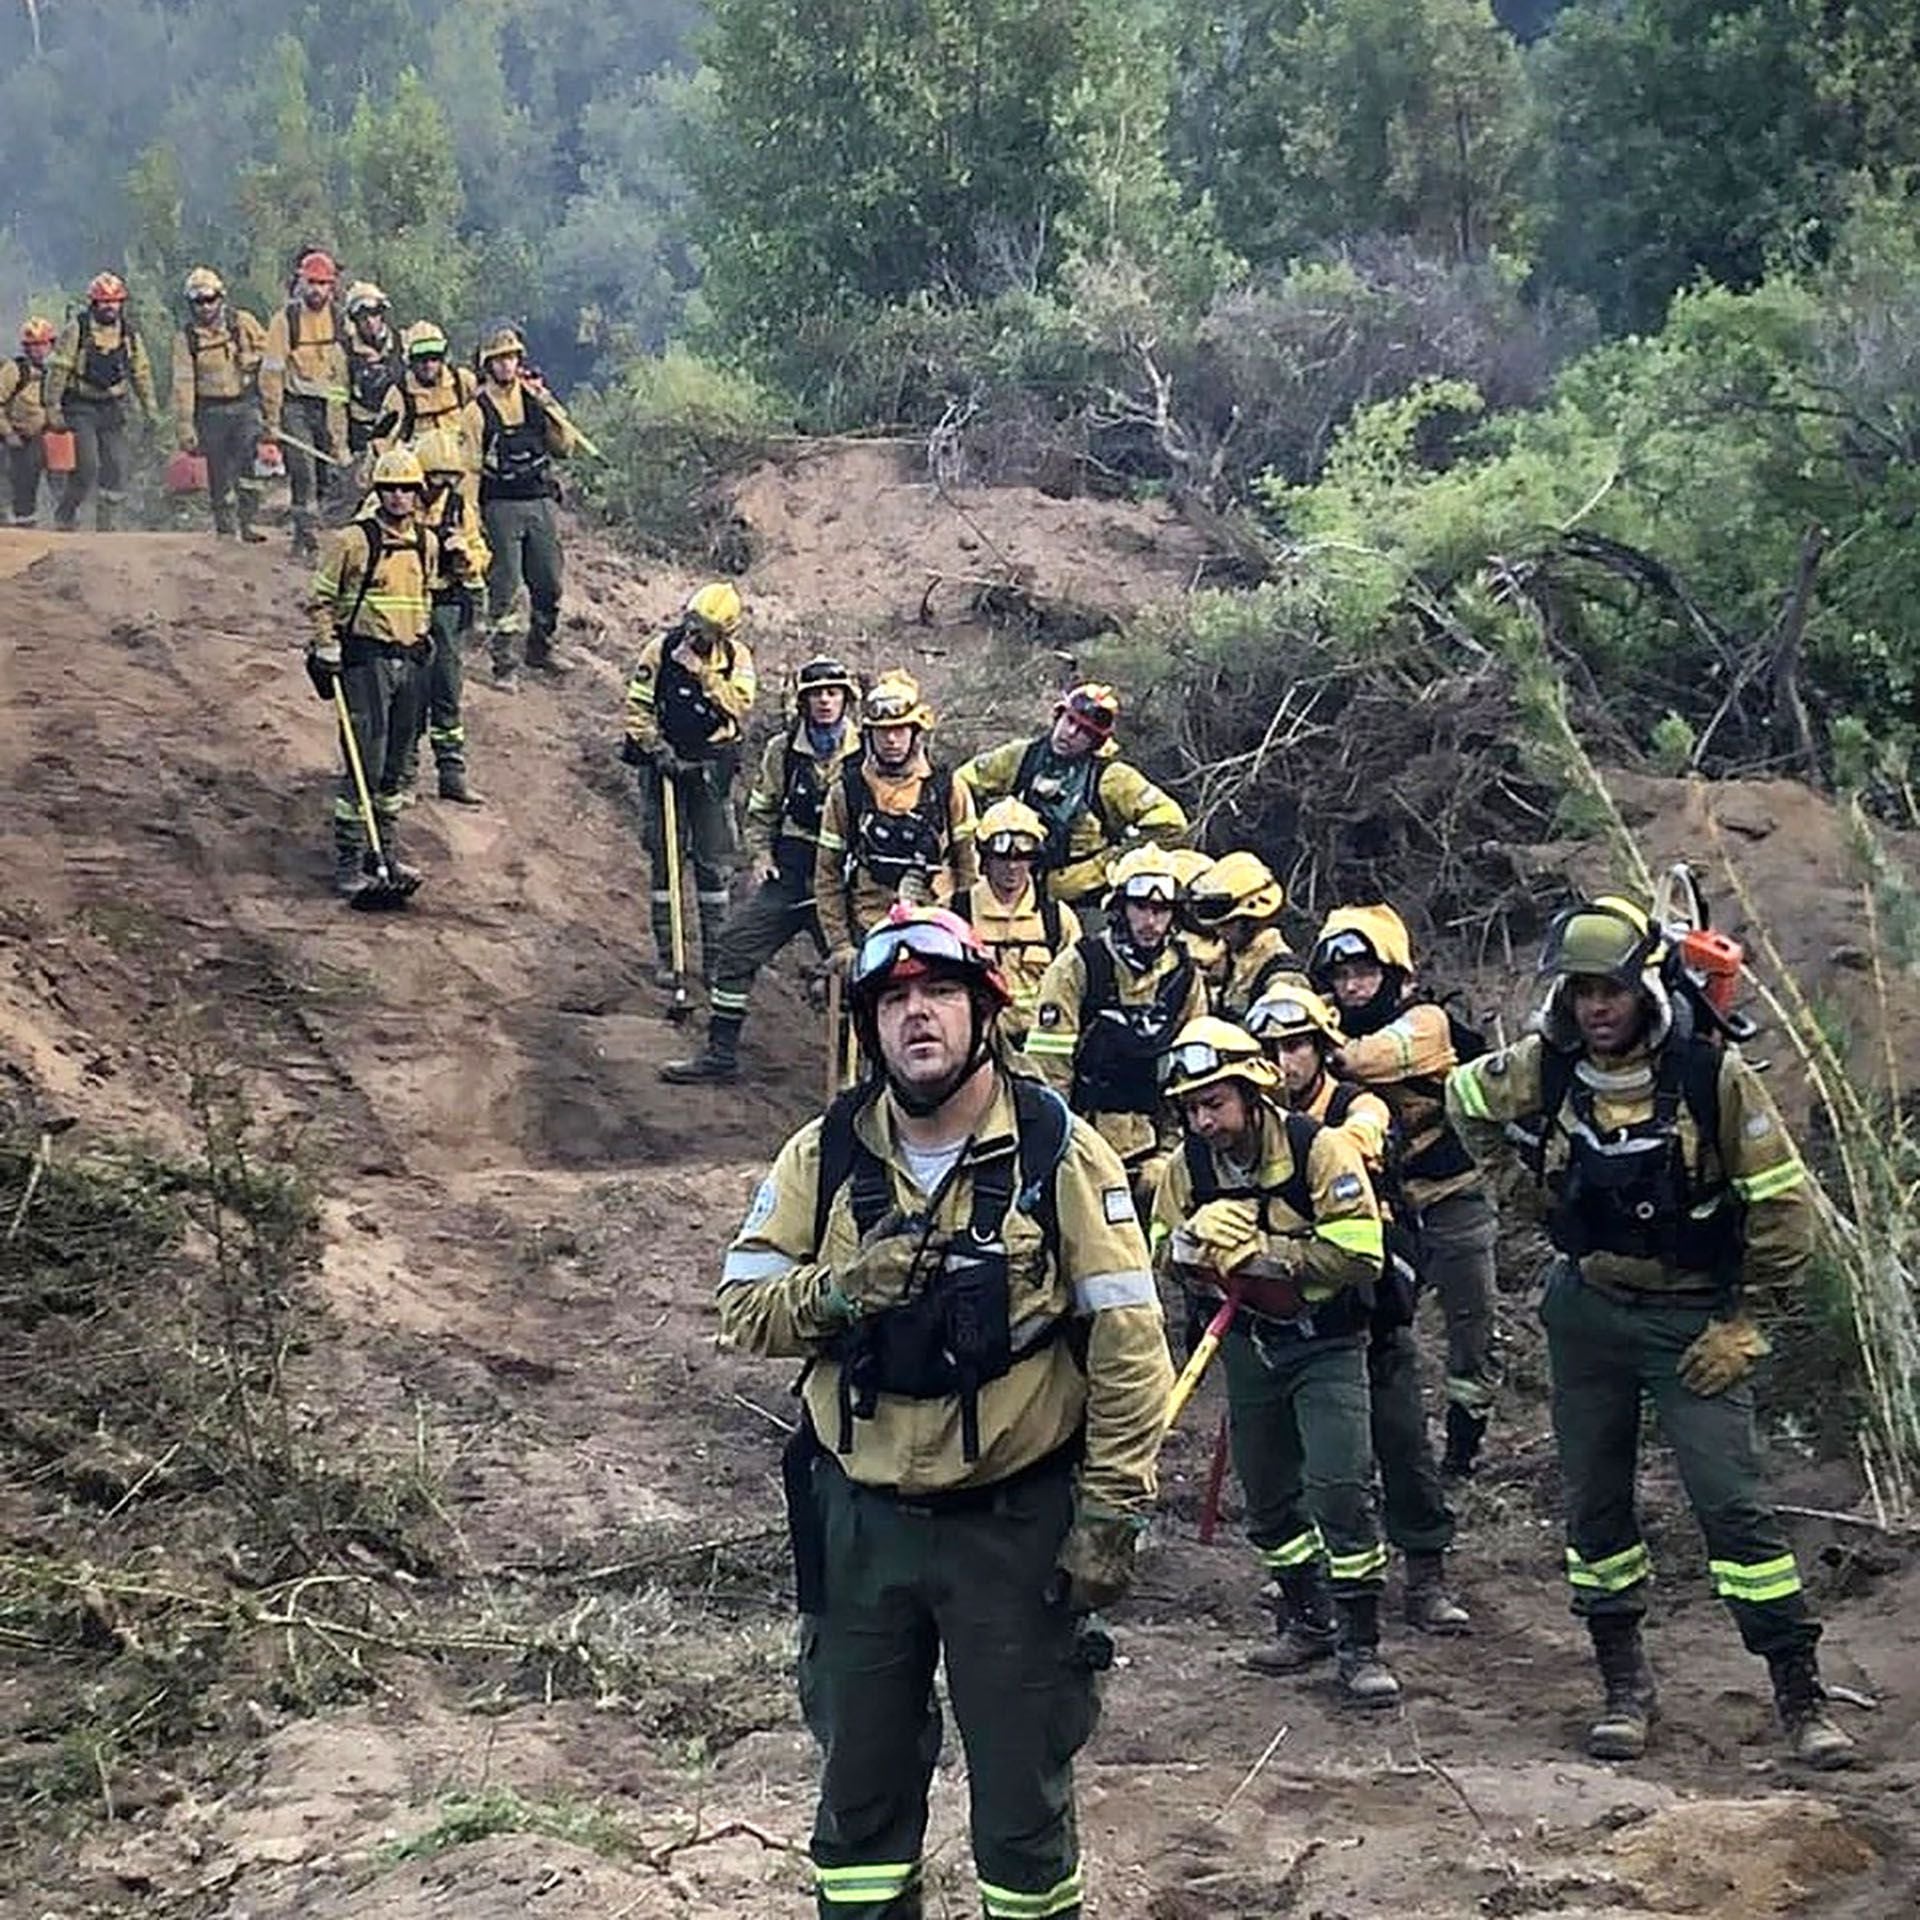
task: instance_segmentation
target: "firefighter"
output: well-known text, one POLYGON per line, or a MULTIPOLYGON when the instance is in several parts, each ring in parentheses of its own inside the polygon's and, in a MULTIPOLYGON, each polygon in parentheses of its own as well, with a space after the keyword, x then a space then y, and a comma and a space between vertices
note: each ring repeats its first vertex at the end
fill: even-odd
POLYGON ((569 457, 581 445, 578 432, 544 384, 523 366, 524 342, 516 328, 498 325, 483 338, 480 354, 483 377, 468 413, 467 431, 480 451, 480 500, 493 560, 488 580, 488 617, 495 685, 505 690, 516 685, 516 654, 523 632, 526 665, 549 673, 567 672, 567 663, 553 650, 560 614, 564 561, 555 508, 559 490, 552 463, 569 457), (518 596, 524 584, 531 605, 526 628, 519 626, 518 596))
POLYGON ((188 318, 173 347, 173 402, 177 440, 182 451, 200 453, 207 463, 208 495, 216 534, 258 544, 267 538, 256 524, 262 491, 253 470, 261 432, 257 390, 266 332, 256 315, 231 305, 222 277, 204 265, 188 272, 182 289, 188 318))
POLYGON ((318 553, 317 531, 322 500, 338 496, 345 482, 348 465, 348 366, 343 327, 334 303, 339 273, 330 253, 311 248, 298 261, 290 299, 270 320, 258 377, 266 437, 280 444, 291 490, 292 549, 296 558, 310 558, 318 553))
POLYGON ((1322 924, 1308 969, 1315 989, 1333 998, 1345 1038, 1334 1064, 1339 1075, 1378 1091, 1392 1112, 1403 1143, 1400 1167, 1407 1225, 1416 1237, 1418 1272, 1440 1301, 1447 1332, 1445 1447, 1442 1470, 1456 1479, 1474 1471, 1499 1384, 1495 1316, 1496 1213, 1482 1176, 1446 1118, 1444 1085, 1464 1046, 1478 1047, 1480 1038, 1456 1023, 1442 1006, 1419 999, 1410 937, 1400 916, 1387 905, 1336 908, 1322 924))
MULTIPOLYGON (((1287 982, 1257 1001, 1244 1022, 1266 1051, 1280 1076, 1279 1103, 1350 1135, 1366 1163, 1386 1232, 1387 1259, 1377 1280, 1366 1351, 1372 1449, 1379 1475, 1386 1538, 1405 1557, 1407 1621, 1417 1630, 1447 1636, 1471 1631, 1471 1617, 1446 1588, 1444 1557, 1454 1542, 1455 1524, 1428 1435, 1422 1400, 1418 1346, 1411 1331, 1418 1286, 1411 1237, 1396 1229, 1398 1137, 1388 1109, 1378 1095, 1332 1074, 1331 1062, 1343 1039, 1337 1018, 1324 999, 1303 983, 1287 982)), ((1320 1651, 1311 1633, 1293 1636, 1282 1619, 1280 1669, 1300 1664, 1320 1651)))
POLYGON ((1539 1313, 1547 1334, 1553 1422, 1567 1509, 1566 1563, 1574 1613, 1587 1621, 1606 1696, 1586 1745, 1599 1759, 1638 1759, 1654 1712, 1654 1688, 1640 1637, 1652 1562, 1637 1516, 1636 1479, 1643 1406, 1653 1406, 1705 1542, 1713 1581, 1749 1650, 1767 1661, 1780 1718, 1795 1758, 1821 1770, 1851 1764, 1854 1743, 1827 1715, 1815 1652, 1821 1629, 1810 1610, 1795 1557, 1764 1494, 1750 1374, 1769 1346, 1751 1315, 1750 1296, 1802 1284, 1814 1251, 1817 1218, 1809 1178, 1753 1069, 1712 1029, 1701 1001, 1669 987, 1663 935, 1637 901, 1607 896, 1562 911, 1547 929, 1539 971, 1551 984, 1534 1030, 1510 1047, 1460 1066, 1448 1081, 1448 1109, 1468 1146, 1488 1163, 1517 1157, 1543 1203, 1552 1249, 1539 1313))
POLYGON ((1206 1011, 1206 987, 1174 928, 1178 886, 1174 863, 1164 849, 1148 844, 1123 854, 1111 870, 1104 929, 1062 950, 1043 976, 1024 1053, 1030 1064, 1116 1148, 1132 1179, 1144 1220, 1161 1163, 1178 1130, 1161 1119, 1164 1105, 1158 1075, 1158 1058, 1179 1029, 1206 1011))
POLYGON ((1210 995, 1217 994, 1226 976, 1228 958, 1224 942, 1216 934, 1205 931, 1198 926, 1190 910, 1193 889, 1215 864, 1212 856, 1191 847, 1176 847, 1169 850, 1179 888, 1175 921, 1175 929, 1205 980, 1210 995))
POLYGON ((12 526, 20 529, 35 525, 44 459, 42 440, 48 422, 45 400, 48 364, 58 335, 51 321, 34 315, 21 327, 19 355, 0 365, 0 440, 6 448, 12 526))
POLYGON ((1056 702, 1049 731, 1033 739, 1012 741, 965 762, 959 773, 978 809, 1011 794, 1039 814, 1048 834, 1039 867, 1054 898, 1075 908, 1091 926, 1107 884, 1107 872, 1116 854, 1141 841, 1171 848, 1184 838, 1189 824, 1180 804, 1120 757, 1115 734, 1120 702, 1113 687, 1090 681, 1067 690, 1056 702))
POLYGON ((993 803, 979 819, 975 838, 983 882, 955 896, 952 909, 970 925, 1007 982, 1012 999, 999 1025, 1009 1048, 1021 1048, 1031 1027, 1041 981, 1056 955, 1080 938, 1080 924, 1073 909, 1055 900, 1037 870, 1045 839, 1044 823, 1022 802, 1010 796, 993 803))
POLYGON ((1124 1595, 1156 1490, 1156 1460, 1172 1373, 1146 1250, 1111 1148, 1034 1081, 999 1067, 994 1029, 1008 991, 970 931, 950 913, 896 903, 861 945, 849 999, 874 1076, 788 1140, 725 1257, 718 1300, 723 1343, 755 1354, 805 1362, 802 1426, 784 1460, 802 1618, 798 1691, 824 1760, 811 1848, 822 1920, 901 1920, 920 1914, 928 1789, 941 1745, 937 1665, 970 1762, 972 1843, 983 1910, 993 1920, 1075 1920, 1084 1911, 1071 1762, 1098 1718, 1097 1671, 1110 1663, 1112 1640, 1097 1614, 1124 1595))
POLYGON ((1285 903, 1284 889, 1263 860, 1249 851, 1232 851, 1220 857, 1190 883, 1181 905, 1184 920, 1205 935, 1218 939, 1223 949, 1220 976, 1213 995, 1215 1011, 1228 1020, 1243 1023, 1252 1005, 1283 980, 1306 986, 1304 963, 1292 951, 1278 922, 1285 903))
POLYGON ((421 436, 413 450, 421 464, 425 485, 420 523, 439 537, 441 557, 431 581, 431 627, 433 643, 415 736, 403 755, 402 791, 411 795, 416 782, 421 728, 435 758, 438 797, 459 806, 480 806, 483 800, 469 782, 463 703, 465 638, 477 623, 480 589, 490 557, 482 527, 465 491, 471 477, 470 451, 456 428, 442 427, 421 436))
POLYGON ((1355 1138, 1276 1103, 1279 1075, 1253 1035, 1212 1015, 1183 1026, 1163 1060, 1165 1094, 1180 1107, 1186 1138, 1165 1165, 1154 1195, 1149 1238, 1162 1271, 1211 1308, 1233 1288, 1240 1303, 1221 1345, 1234 1461, 1245 1494, 1248 1534, 1261 1564, 1281 1585, 1291 1620, 1283 1639, 1248 1656, 1259 1671, 1287 1671, 1331 1653, 1343 1696, 1357 1706, 1390 1707, 1401 1695, 1398 1680, 1380 1658, 1378 1604, 1387 1562, 1374 1514, 1368 1391, 1363 1352, 1384 1245, 1376 1200, 1355 1138))
POLYGON ((346 344, 348 381, 347 430, 349 455, 357 462, 374 449, 374 442, 393 390, 404 386, 409 369, 405 349, 392 324, 389 298, 377 284, 359 280, 348 287, 344 302, 348 328, 346 344))
POLYGON ((740 635, 744 607, 731 584, 716 581, 697 590, 672 629, 647 641, 628 681, 623 759, 637 770, 651 877, 651 921, 657 956, 656 982, 665 988, 679 984, 672 963, 672 886, 662 789, 672 782, 681 844, 693 865, 704 974, 712 984, 723 922, 727 919, 736 843, 730 797, 738 767, 745 720, 758 691, 754 657, 740 635))
POLYGON ((441 326, 426 319, 410 324, 400 336, 402 370, 386 388, 378 406, 370 443, 376 453, 396 445, 411 445, 427 433, 443 429, 455 431, 472 449, 466 488, 470 506, 478 510, 478 436, 470 406, 478 389, 478 378, 470 369, 449 363, 447 338, 441 326))
MULTIPOLYGON (((461 548, 420 524, 426 477, 416 456, 405 448, 382 454, 372 473, 373 504, 338 534, 332 549, 314 576, 309 605, 315 626, 306 661, 308 675, 319 697, 332 702, 337 682, 343 690, 390 873, 403 889, 418 885, 419 875, 398 860, 397 826, 401 810, 405 753, 417 734, 432 638, 432 585, 437 576, 477 580, 461 548)), ((349 902, 366 885, 370 852, 351 770, 343 773, 334 806, 335 891, 349 902)))
POLYGON ((51 358, 45 384, 46 426, 72 432, 76 466, 63 482, 54 523, 62 531, 74 531, 82 504, 97 490, 95 525, 102 533, 116 529, 130 472, 127 438, 130 403, 149 427, 159 419, 151 363, 144 341, 127 316, 128 289, 118 275, 104 271, 89 283, 85 310, 64 330, 51 358))
POLYGON ((831 966, 847 971, 859 942, 897 900, 928 906, 968 891, 978 880, 975 816, 969 791, 945 765, 930 758, 925 742, 937 719, 911 675, 891 669, 870 685, 861 703, 862 754, 846 763, 829 794, 822 819, 814 882, 815 900, 831 966))
POLYGON ((746 806, 746 851, 755 890, 721 927, 715 950, 706 1043, 698 1056, 663 1066, 660 1077, 673 1084, 736 1079, 739 1039, 756 973, 803 931, 822 942, 812 895, 820 828, 827 796, 847 761, 860 749, 850 708, 861 692, 857 678, 842 661, 823 655, 809 660, 798 670, 794 722, 767 742, 746 806))

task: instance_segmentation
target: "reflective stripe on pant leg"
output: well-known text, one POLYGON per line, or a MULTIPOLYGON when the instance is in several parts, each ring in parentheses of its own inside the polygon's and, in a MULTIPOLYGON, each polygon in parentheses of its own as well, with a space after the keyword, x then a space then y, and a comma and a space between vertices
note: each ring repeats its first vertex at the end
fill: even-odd
POLYGON ((1598 1559, 1588 1560, 1570 1546, 1565 1550, 1567 1577, 1572 1588, 1611 1595, 1623 1593, 1652 1577, 1652 1566, 1649 1551, 1643 1541, 1637 1541, 1620 1551, 1598 1559))
POLYGON ((1741 1563, 1716 1559, 1709 1562, 1716 1592, 1721 1598, 1762 1605, 1803 1592, 1803 1585, 1794 1554, 1788 1553, 1759 1563, 1741 1563))
POLYGON ((816 1891, 821 1902, 830 1909, 857 1905, 883 1908, 918 1886, 922 1865, 917 1861, 900 1863, 875 1863, 843 1867, 815 1867, 816 1891))
POLYGON ((1275 1546, 1254 1548, 1255 1558, 1268 1571, 1279 1572, 1312 1563, 1325 1553, 1325 1541, 1316 1525, 1275 1546))
POLYGON ((1256 1555, 1270 1568, 1304 1564, 1323 1550, 1321 1533, 1305 1503, 1299 1436, 1286 1380, 1263 1363, 1247 1334, 1236 1327, 1224 1337, 1218 1354, 1230 1408, 1229 1434, 1231 1458, 1246 1501, 1245 1528, 1256 1555))
POLYGON ((1291 1362, 1293 1420, 1300 1437, 1304 1501, 1327 1544, 1327 1570, 1336 1596, 1377 1589, 1383 1584, 1387 1555, 1378 1528, 1374 1505, 1370 1400, 1363 1349, 1356 1343, 1319 1343, 1295 1354, 1291 1362))
POLYGON ((1026 1893, 993 1885, 982 1879, 979 1886, 984 1912, 992 1920, 1051 1920, 1055 1917, 1073 1912, 1084 1901, 1084 1874, 1077 1865, 1072 1873, 1044 1892, 1026 1893))
POLYGON ((798 901, 781 881, 763 881, 729 917, 718 936, 710 1000, 713 1011, 743 1021, 757 972, 807 926, 808 911, 803 899, 798 901))

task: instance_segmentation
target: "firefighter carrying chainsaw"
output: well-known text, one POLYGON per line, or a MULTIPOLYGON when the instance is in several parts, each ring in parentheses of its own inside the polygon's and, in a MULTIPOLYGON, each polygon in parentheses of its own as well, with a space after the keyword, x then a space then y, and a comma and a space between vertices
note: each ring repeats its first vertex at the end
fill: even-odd
POLYGON ((1827 1712, 1815 1651, 1820 1635, 1793 1551, 1765 1497, 1754 1415, 1752 1371, 1770 1347, 1753 1315, 1756 1300, 1800 1286, 1814 1251, 1816 1216, 1809 1178, 1760 1081, 1730 1039, 1738 1026, 1686 962, 1703 945, 1703 912, 1671 930, 1636 900, 1610 895, 1568 907, 1549 925, 1538 968, 1548 987, 1534 1033, 1454 1070, 1446 1096, 1459 1135, 1483 1163, 1517 1159, 1543 1211, 1553 1249, 1539 1309, 1547 1337, 1553 1423, 1566 1499, 1566 1567, 1574 1613, 1588 1625, 1605 1697, 1587 1736, 1588 1751, 1600 1759, 1637 1759, 1645 1750, 1657 1703, 1641 1634, 1653 1564, 1639 1518, 1636 1482, 1644 1406, 1652 1404, 1705 1540, 1711 1577, 1749 1651, 1766 1660, 1779 1716, 1794 1758, 1819 1770, 1850 1765, 1855 1747, 1827 1712))

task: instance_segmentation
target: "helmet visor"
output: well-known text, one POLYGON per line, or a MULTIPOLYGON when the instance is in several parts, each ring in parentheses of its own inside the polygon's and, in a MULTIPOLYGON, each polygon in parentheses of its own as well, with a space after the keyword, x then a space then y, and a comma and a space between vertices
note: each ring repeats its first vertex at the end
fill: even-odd
POLYGON ((933 922, 911 922, 905 925, 882 924, 867 935, 857 954, 851 981, 855 989, 877 986, 894 977, 909 978, 924 974, 934 964, 972 975, 981 971, 981 956, 955 931, 933 922))
POLYGON ((1638 984, 1653 945, 1653 936, 1626 915, 1606 906, 1591 904, 1563 911, 1550 925, 1544 941, 1538 967, 1538 974, 1558 976, 1588 975, 1610 979, 1624 986, 1638 984))
POLYGON ((876 694, 870 693, 866 702, 863 718, 868 726, 885 726, 914 723, 918 704, 916 698, 903 692, 888 691, 876 694))
POLYGON ((1145 873, 1130 876, 1116 889, 1119 900, 1173 906, 1178 900, 1178 882, 1172 873, 1145 873))
POLYGON ((999 857, 1014 859, 1035 857, 1040 846, 1031 834, 1008 830, 996 832, 982 842, 983 850, 999 857))
POLYGON ((1159 1075, 1162 1088, 1172 1088, 1175 1083, 1188 1083, 1220 1075, 1238 1073, 1253 1064, 1254 1056, 1238 1052, 1227 1052, 1206 1040, 1191 1040, 1176 1044, 1162 1055, 1159 1065, 1159 1075))
POLYGON ((1257 1001, 1247 1012, 1242 1023, 1250 1033, 1261 1039, 1276 1039, 1323 1031, 1307 1004, 1295 997, 1257 1001))
POLYGON ((1201 927, 1212 927, 1222 924, 1232 917, 1239 903, 1230 893, 1188 891, 1183 902, 1185 914, 1194 925, 1201 927))

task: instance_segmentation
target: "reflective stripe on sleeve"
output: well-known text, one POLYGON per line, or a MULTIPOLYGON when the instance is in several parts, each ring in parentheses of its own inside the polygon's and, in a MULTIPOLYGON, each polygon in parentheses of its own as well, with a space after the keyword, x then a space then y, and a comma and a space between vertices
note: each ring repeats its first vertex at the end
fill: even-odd
POLYGON ((1379 1259, 1384 1257, 1384 1237, 1381 1222, 1376 1218, 1353 1217, 1316 1222, 1313 1229, 1314 1235, 1346 1251, 1379 1259))
POLYGON ((1076 1308, 1085 1314, 1107 1309, 1157 1305, 1157 1295, 1151 1276, 1142 1269, 1097 1274, 1074 1280, 1073 1286, 1076 1308))
POLYGON ((1489 1119, 1490 1115, 1479 1082, 1477 1074, 1472 1066, 1463 1066, 1453 1071, 1448 1080, 1448 1088, 1456 1094, 1461 1108, 1468 1116, 1477 1119, 1489 1119))
POLYGON ((1756 1173, 1733 1177, 1731 1184, 1742 1199, 1751 1204, 1767 1201, 1796 1188, 1804 1182, 1804 1168, 1797 1159, 1790 1159, 1756 1173))
POLYGON ((776 1249, 730 1249, 724 1259, 721 1284, 727 1286, 778 1279, 793 1271, 801 1263, 776 1249))

